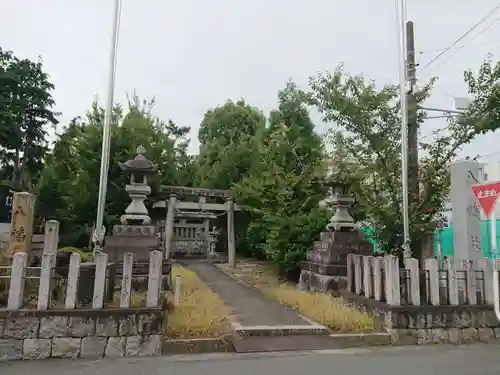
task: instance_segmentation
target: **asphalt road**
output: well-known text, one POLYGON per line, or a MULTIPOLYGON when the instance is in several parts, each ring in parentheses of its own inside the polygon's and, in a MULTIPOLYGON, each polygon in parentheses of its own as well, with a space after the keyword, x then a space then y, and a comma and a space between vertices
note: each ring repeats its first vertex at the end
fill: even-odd
POLYGON ((252 354, 234 354, 182 355, 146 358, 134 358, 104 359, 92 361, 82 360, 56 360, 8 362, 0 363, 0 375, 49 375, 70 374, 95 375, 99 374, 110 375, 229 375, 233 374, 244 375, 248 374, 257 375, 267 374, 278 375, 402 375, 467 375, 471 374, 484 375, 500 375, 500 345, 476 345, 468 347, 441 346, 385 348, 318 351, 314 352, 291 352, 252 354))

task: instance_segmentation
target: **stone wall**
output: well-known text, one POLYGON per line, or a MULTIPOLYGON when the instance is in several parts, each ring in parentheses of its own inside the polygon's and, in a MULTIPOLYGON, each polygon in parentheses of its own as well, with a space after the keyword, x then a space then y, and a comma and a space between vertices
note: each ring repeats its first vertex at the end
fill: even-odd
POLYGON ((492 305, 482 305, 434 306, 430 305, 422 306, 393 306, 348 292, 343 291, 338 294, 350 302, 356 308, 373 316, 375 324, 375 328, 379 331, 385 331, 391 333, 391 344, 436 344, 440 343, 465 344, 476 342, 500 342, 500 323, 497 319, 492 305))
POLYGON ((163 307, 159 308, 118 309, 114 310, 107 309, 99 310, 86 309, 70 310, 31 311, 27 310, 9 311, 0 311, 0 361, 28 359, 65 358, 83 358, 161 355, 165 319, 165 311, 163 307))
POLYGON ((422 307, 413 311, 390 311, 386 316, 387 327, 393 327, 387 329, 394 335, 394 341, 409 344, 436 344, 440 343, 463 344, 467 344, 477 342, 483 342, 488 343, 496 341, 500 341, 500 324, 495 315, 493 309, 475 309, 468 306, 460 307, 450 307, 443 309, 437 309, 433 307, 426 308, 422 307))

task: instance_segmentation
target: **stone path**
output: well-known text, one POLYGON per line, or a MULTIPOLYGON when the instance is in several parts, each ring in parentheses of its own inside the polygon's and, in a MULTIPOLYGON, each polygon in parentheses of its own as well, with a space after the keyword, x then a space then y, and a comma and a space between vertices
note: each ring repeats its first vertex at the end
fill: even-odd
POLYGON ((267 299, 263 294, 244 285, 237 282, 225 274, 212 264, 205 262, 194 262, 183 262, 183 265, 197 273, 198 277, 206 283, 226 304, 232 311, 231 322, 235 330, 255 331, 262 330, 276 330, 278 329, 294 331, 317 329, 325 329, 322 326, 313 324, 302 317, 295 311, 284 306, 278 302, 267 299))

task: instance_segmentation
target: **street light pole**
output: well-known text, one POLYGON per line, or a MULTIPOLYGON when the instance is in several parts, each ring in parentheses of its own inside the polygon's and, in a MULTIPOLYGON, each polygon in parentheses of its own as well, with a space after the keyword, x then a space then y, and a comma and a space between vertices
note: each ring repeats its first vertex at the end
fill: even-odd
POLYGON ((114 94, 116 67, 117 49, 118 41, 121 6, 121 0, 115 0, 114 9, 113 27, 112 32, 112 41, 110 53, 107 94, 107 100, 103 130, 102 146, 101 163, 99 185, 97 213, 96 221, 92 239, 94 246, 93 252, 95 257, 96 253, 102 251, 102 247, 105 234, 105 228, 103 224, 103 220, 106 201, 106 196, 108 176, 110 152, 111 130, 111 126, 113 110, 114 94))
POLYGON ((398 54, 399 81, 400 95, 401 119, 401 139, 402 193, 402 210, 404 238, 403 245, 403 256, 406 260, 411 257, 410 242, 409 217, 409 192, 408 169, 408 126, 407 87, 406 42, 406 0, 394 0, 396 17, 396 30, 398 54))

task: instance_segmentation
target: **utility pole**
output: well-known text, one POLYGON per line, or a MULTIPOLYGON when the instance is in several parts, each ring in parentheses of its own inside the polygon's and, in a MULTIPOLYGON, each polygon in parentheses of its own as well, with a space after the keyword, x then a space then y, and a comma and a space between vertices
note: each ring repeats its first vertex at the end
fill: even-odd
POLYGON ((409 183, 408 179, 409 175, 408 170, 408 110, 407 106, 408 84, 407 59, 407 49, 406 45, 407 40, 406 31, 407 24, 406 9, 406 0, 395 0, 396 30, 397 49, 399 77, 399 92, 401 115, 401 169, 402 191, 402 216, 404 237, 402 245, 403 254, 403 258, 407 259, 411 257, 411 250, 410 245, 411 239, 410 235, 409 214, 409 183))
MULTIPOLYGON (((407 119, 408 135, 408 192, 410 204, 418 200, 420 195, 419 180, 418 140, 417 102, 415 97, 416 77, 415 49, 414 28, 413 21, 408 21, 406 25, 406 76, 408 84, 408 89, 406 94, 407 110, 408 115, 407 119)), ((414 246, 418 247, 422 244, 413 243, 414 246)), ((421 249, 415 249, 417 252, 421 249)))
POLYGON ((414 200, 418 199, 419 193, 419 183, 418 174, 419 170, 418 155, 418 133, 417 110, 417 104, 415 96, 416 78, 415 48, 414 31, 414 25, 412 21, 406 23, 407 44, 406 42, 407 52, 406 50, 407 60, 406 66, 407 78, 409 85, 409 89, 406 96, 408 115, 408 148, 409 152, 408 159, 409 190, 410 200, 414 200))

